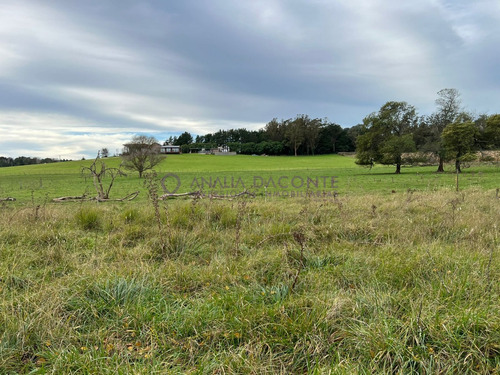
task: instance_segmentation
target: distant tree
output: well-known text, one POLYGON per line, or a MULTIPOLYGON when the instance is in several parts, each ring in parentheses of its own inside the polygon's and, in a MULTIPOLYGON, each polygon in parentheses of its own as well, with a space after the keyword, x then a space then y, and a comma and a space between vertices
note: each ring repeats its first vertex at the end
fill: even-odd
POLYGON ((218 145, 216 146, 221 146, 225 145, 230 141, 229 136, 227 131, 225 130, 220 129, 219 131, 215 132, 212 136, 212 142, 216 143, 218 145))
POLYGON ((179 136, 174 144, 179 146, 192 144, 193 143, 193 139, 192 135, 188 132, 186 131, 179 136))
POLYGON ((427 152, 433 152, 435 147, 432 143, 436 142, 440 143, 440 137, 435 142, 432 138, 434 137, 433 131, 430 125, 431 121, 430 116, 421 116, 417 121, 417 123, 413 131, 414 140, 418 151, 427 152))
POLYGON ((307 117, 308 120, 304 122, 304 136, 308 155, 310 151, 313 156, 317 147, 322 123, 321 119, 310 119, 307 117))
POLYGON ((101 157, 106 158, 109 156, 109 152, 108 148, 102 148, 100 151, 100 153, 101 157))
POLYGON ((437 106, 437 111, 428 117, 426 122, 429 129, 427 132, 426 141, 420 148, 426 152, 431 152, 437 156, 439 161, 437 172, 444 172, 444 162, 446 158, 446 149, 442 143, 441 135, 446 126, 456 121, 461 111, 461 105, 460 94, 458 90, 452 88, 450 89, 443 89, 438 92, 438 97, 435 102, 437 106))
POLYGON ((493 114, 495 115, 488 116, 485 122, 485 126, 484 133, 487 144, 487 147, 491 149, 500 148, 500 114, 493 114))
POLYGON ((355 152, 356 147, 355 144, 355 140, 353 140, 349 132, 350 128, 344 128, 337 139, 335 143, 335 152, 355 152))
POLYGON ((22 165, 29 165, 34 164, 38 164, 42 161, 39 158, 35 157, 31 157, 19 156, 21 157, 16 157, 13 161, 13 165, 17 166, 22 165))
POLYGON ((210 144, 214 143, 213 138, 213 134, 211 133, 209 133, 207 134, 202 137, 204 139, 200 142, 202 143, 205 143, 210 144))
POLYGON ((268 122, 264 128, 265 136, 267 140, 272 141, 277 141, 281 142, 281 141, 285 140, 285 135, 287 124, 292 120, 284 120, 278 121, 277 118, 273 118, 270 122, 268 122))
POLYGON ((446 126, 442 133, 442 143, 446 151, 455 161, 456 172, 461 174, 461 162, 468 159, 476 144, 477 129, 472 121, 467 121, 463 122, 455 122, 446 126))
POLYGON ((253 142, 249 142, 241 144, 240 149, 240 153, 243 154, 250 155, 255 154, 257 153, 256 144, 253 142))
POLYGON ((4 167, 13 166, 14 164, 14 160, 10 157, 0 157, 0 167, 4 167))
POLYGON ((319 137, 319 142, 323 147, 324 153, 330 152, 337 153, 337 144, 341 135, 343 131, 342 127, 340 125, 332 123, 324 123, 321 129, 319 137))
POLYGON ((286 127, 285 136, 290 146, 293 150, 296 157, 298 148, 302 145, 305 139, 305 129, 306 125, 310 118, 306 115, 298 115, 294 120, 289 122, 286 127))
POLYGON ((145 136, 134 136, 130 143, 125 144, 122 155, 123 165, 126 169, 137 171, 141 179, 144 171, 153 169, 157 165, 166 157, 160 154, 160 146, 156 138, 145 136))
POLYGON ((250 131, 244 128, 240 128, 233 131, 230 138, 234 142, 238 142, 242 143, 253 142, 257 143, 265 140, 269 140, 266 135, 264 128, 256 131, 250 131))
POLYGON ((257 144, 256 145, 256 151, 258 151, 254 153, 262 154, 271 155, 279 155, 283 153, 284 146, 282 142, 274 141, 264 141, 257 144))
POLYGON ((357 125, 350 127, 352 128, 347 129, 347 135, 355 150, 356 146, 358 137, 366 132, 366 128, 365 128, 364 124, 357 124, 357 125))
POLYGON ((401 168, 404 153, 416 151, 412 133, 417 119, 415 108, 405 102, 388 102, 382 106, 378 113, 373 113, 364 119, 363 130, 364 134, 357 137, 356 159, 356 163, 362 165, 372 165, 376 162, 383 164, 389 164, 396 165, 396 174, 401 173, 401 168))

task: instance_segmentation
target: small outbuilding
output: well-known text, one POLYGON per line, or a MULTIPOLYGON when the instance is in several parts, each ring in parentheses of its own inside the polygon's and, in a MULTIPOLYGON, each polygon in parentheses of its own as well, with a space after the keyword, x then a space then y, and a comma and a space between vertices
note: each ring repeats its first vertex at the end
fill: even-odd
POLYGON ((180 146, 172 145, 163 145, 162 147, 161 145, 160 153, 163 154, 181 154, 181 148, 180 146))

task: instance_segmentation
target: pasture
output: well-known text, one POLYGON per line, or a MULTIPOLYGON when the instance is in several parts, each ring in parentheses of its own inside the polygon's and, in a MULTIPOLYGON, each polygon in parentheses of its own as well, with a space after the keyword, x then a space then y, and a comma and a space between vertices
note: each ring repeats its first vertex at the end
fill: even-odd
MULTIPOLYGON (((0 202, 0 373, 69 374, 261 373, 404 374, 492 374, 500 372, 500 200, 497 195, 500 173, 497 165, 473 165, 460 176, 458 193, 455 173, 434 174, 435 167, 404 168, 401 175, 392 175, 393 168, 378 166, 370 170, 356 166, 352 158, 338 156, 296 157, 228 157, 181 155, 168 157, 157 169, 157 179, 140 180, 135 172, 116 180, 111 196, 116 198, 140 189, 139 198, 130 202, 51 202, 52 198, 68 195, 95 194, 90 178, 81 177, 80 168, 91 161, 81 161, 0 169, 0 197, 15 196, 16 202, 0 202), (176 173, 182 181, 180 192, 190 190, 192 177, 240 177, 251 184, 255 176, 336 176, 336 196, 280 198, 267 196, 261 188, 256 197, 229 200, 176 198, 161 201, 156 198, 162 191, 159 181, 166 173, 176 173)), ((111 157, 105 162, 116 167, 120 160, 111 157)), ((287 187, 289 192, 307 188, 287 187)))
MULTIPOLYGON (((393 175, 394 166, 376 166, 371 169, 354 164, 354 158, 335 155, 323 155, 311 157, 269 157, 240 155, 236 156, 187 155, 169 155, 155 170, 160 180, 166 173, 176 173, 182 182, 178 193, 201 189, 212 190, 206 185, 202 186, 193 185, 194 179, 214 182, 218 178, 222 181, 226 178, 226 186, 234 185, 241 178, 245 188, 254 192, 258 195, 265 195, 264 185, 272 177, 276 186, 278 177, 284 176, 290 178, 282 185, 287 187, 283 189, 278 186, 275 190, 298 191, 307 191, 307 185, 295 188, 291 186, 290 179, 294 176, 310 177, 335 176, 335 191, 343 195, 374 193, 390 194, 393 190, 400 193, 410 190, 430 191, 455 189, 456 179, 452 165, 446 165, 447 173, 435 174, 436 166, 420 167, 406 167, 400 176, 393 175), (256 188, 252 188, 256 181, 256 188)), ((40 165, 0 168, 0 197, 11 196, 21 201, 47 201, 59 196, 94 195, 95 191, 91 176, 81 173, 82 167, 91 165, 91 160, 40 165)), ((495 189, 499 186, 500 164, 477 164, 465 169, 459 179, 460 188, 474 187, 485 189, 495 189)), ((117 178, 111 196, 120 197, 135 191, 142 191, 137 200, 146 200, 144 180, 138 178, 137 172, 125 171, 127 176, 117 178)), ((119 167, 120 158, 108 158, 103 160, 108 167, 119 167)), ((215 190, 225 192, 241 190, 241 184, 235 188, 221 188, 219 183, 215 190)))

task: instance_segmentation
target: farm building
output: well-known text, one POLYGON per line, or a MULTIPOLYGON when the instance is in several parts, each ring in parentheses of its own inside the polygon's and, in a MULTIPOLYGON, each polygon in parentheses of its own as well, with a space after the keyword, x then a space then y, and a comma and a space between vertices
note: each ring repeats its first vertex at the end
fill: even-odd
POLYGON ((153 152, 160 152, 162 146, 158 143, 151 144, 145 143, 126 143, 128 144, 124 144, 123 154, 125 155, 129 154, 133 152, 136 152, 143 149, 155 151, 153 152))
POLYGON ((234 155, 238 154, 235 152, 231 152, 229 147, 227 146, 220 146, 220 147, 209 149, 207 150, 203 149, 197 153, 203 154, 212 155, 234 155))
POLYGON ((181 152, 181 148, 180 146, 170 145, 163 145, 162 147, 161 145, 160 153, 165 154, 180 154, 181 152))

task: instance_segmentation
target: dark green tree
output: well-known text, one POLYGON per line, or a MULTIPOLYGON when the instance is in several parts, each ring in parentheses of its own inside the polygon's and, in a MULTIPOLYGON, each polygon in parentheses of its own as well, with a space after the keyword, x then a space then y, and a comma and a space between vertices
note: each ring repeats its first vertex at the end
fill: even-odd
POLYGON ((466 121, 464 122, 455 122, 446 126, 442 133, 442 144, 446 151, 455 161, 456 172, 461 174, 461 162, 470 158, 472 152, 476 146, 477 130, 473 121, 466 121))
POLYGON ((487 117, 484 132, 487 147, 491 149, 496 149, 500 148, 500 114, 495 114, 487 117))
POLYGON ((265 134, 266 140, 272 141, 276 141, 280 142, 285 140, 285 136, 286 128, 288 124, 291 120, 284 120, 278 121, 277 118, 273 118, 270 122, 268 122, 264 128, 264 132, 265 134))
POLYGON ((304 136, 307 152, 308 155, 310 151, 313 156, 315 154, 315 150, 318 144, 320 132, 322 121, 319 119, 310 119, 304 123, 304 136))
POLYGON ((337 153, 337 146, 341 137, 343 130, 341 126, 337 124, 333 123, 329 123, 325 122, 321 128, 319 138, 319 148, 321 153, 337 153))
POLYGON ((187 131, 183 133, 176 139, 176 140, 174 144, 175 145, 179 146, 186 145, 193 143, 193 139, 192 135, 188 132, 187 131))
POLYGON ((306 124, 310 121, 308 115, 298 115, 295 119, 287 124, 285 133, 285 137, 288 143, 293 150, 296 157, 298 148, 302 145, 305 139, 305 130, 306 124))
POLYGON ((382 106, 379 112, 371 114, 364 119, 362 134, 357 139, 357 148, 356 163, 362 165, 368 165, 372 166, 375 162, 387 165, 396 165, 396 174, 401 173, 401 166, 403 162, 403 153, 414 152, 416 149, 412 133, 417 121, 416 111, 414 107, 405 102, 397 102, 391 101, 382 106))
POLYGON ((347 136, 354 147, 355 150, 356 148, 356 144, 358 137, 366 132, 366 128, 365 128, 364 124, 358 124, 346 130, 347 134, 347 136))

